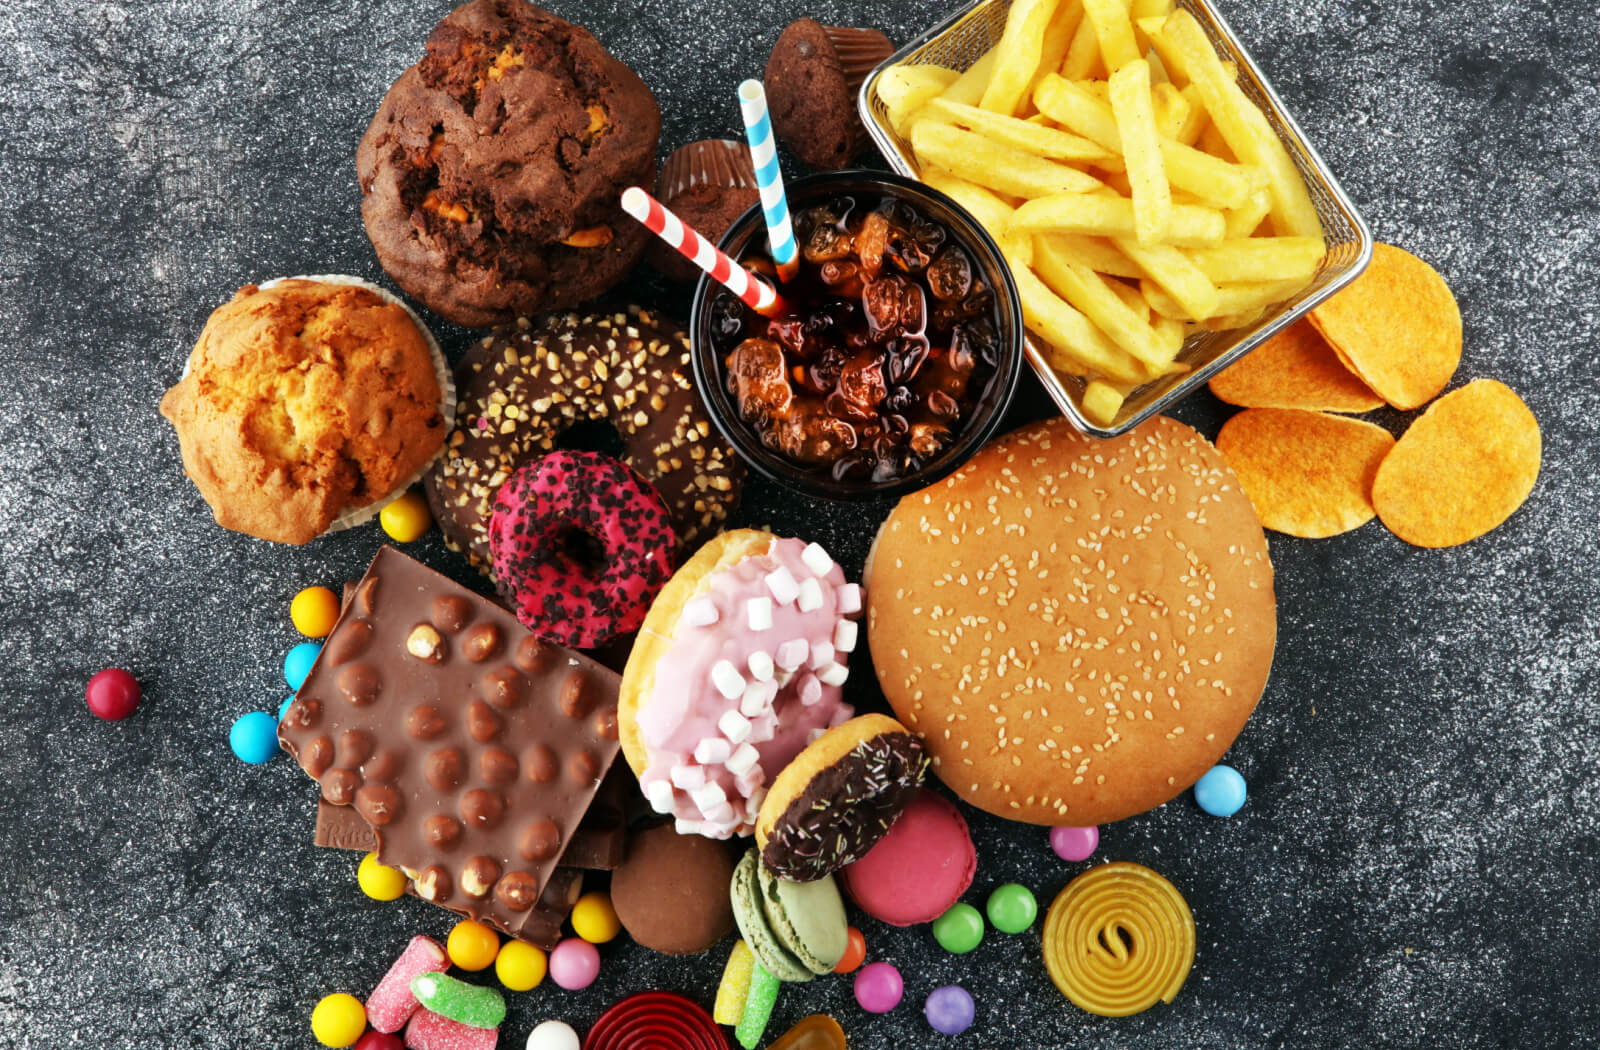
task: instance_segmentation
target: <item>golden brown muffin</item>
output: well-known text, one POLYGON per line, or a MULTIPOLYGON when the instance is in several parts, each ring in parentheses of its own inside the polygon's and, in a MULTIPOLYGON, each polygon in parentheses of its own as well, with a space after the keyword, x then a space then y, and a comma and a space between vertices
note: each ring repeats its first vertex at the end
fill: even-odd
POLYGON ((188 375, 164 394, 160 411, 177 429, 185 468, 223 527, 280 543, 303 544, 325 531, 341 512, 383 499, 425 465, 441 447, 446 426, 430 340, 404 307, 363 286, 292 278, 265 288, 247 284, 211 315, 191 354, 188 375))

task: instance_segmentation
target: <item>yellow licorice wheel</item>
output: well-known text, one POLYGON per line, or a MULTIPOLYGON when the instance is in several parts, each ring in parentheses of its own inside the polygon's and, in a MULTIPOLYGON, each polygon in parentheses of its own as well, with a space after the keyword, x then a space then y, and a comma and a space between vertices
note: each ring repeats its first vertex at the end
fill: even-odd
POLYGON ((1100 1016, 1126 1016, 1142 1012, 1159 1001, 1172 1002, 1191 969, 1195 951, 1195 923, 1182 894, 1162 876, 1141 865, 1118 861, 1090 869, 1071 881, 1050 905, 1043 932, 1043 951, 1048 972, 1059 990, 1080 1008, 1100 1016))

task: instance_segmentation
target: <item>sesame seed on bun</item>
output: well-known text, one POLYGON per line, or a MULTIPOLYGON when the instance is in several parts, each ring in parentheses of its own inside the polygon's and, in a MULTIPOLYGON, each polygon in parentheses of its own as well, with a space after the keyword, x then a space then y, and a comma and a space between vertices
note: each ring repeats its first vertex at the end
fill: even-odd
POLYGON ((1049 825, 1097 825, 1141 813, 1178 795, 1217 762, 1243 727, 1266 686, 1277 624, 1272 570, 1262 529, 1234 474, 1210 442, 1182 423, 1159 417, 1116 439, 1086 438, 1060 419, 1024 427, 992 443, 948 479, 902 500, 880 529, 868 566, 868 632, 877 677, 900 721, 923 738, 937 775, 966 802, 1009 819, 1049 825))

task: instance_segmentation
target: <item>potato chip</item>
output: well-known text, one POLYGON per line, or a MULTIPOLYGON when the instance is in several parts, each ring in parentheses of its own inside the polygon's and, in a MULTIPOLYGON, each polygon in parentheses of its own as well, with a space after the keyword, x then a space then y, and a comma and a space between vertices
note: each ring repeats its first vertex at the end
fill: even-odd
POLYGON ((1285 329, 1210 380, 1211 393, 1226 403, 1247 407, 1295 408, 1359 414, 1382 406, 1385 402, 1345 367, 1316 330, 1304 319, 1285 329))
POLYGON ((1425 404, 1445 387, 1458 366, 1462 350, 1462 322, 1456 300, 1441 276, 1427 263, 1397 247, 1375 243, 1372 263, 1352 283, 1309 313, 1312 322, 1348 368, 1364 380, 1371 389, 1396 408, 1411 409, 1425 404))
POLYGON ((1373 505, 1385 525, 1405 542, 1424 547, 1446 547, 1464 543, 1498 527, 1529 497, 1540 470, 1542 440, 1537 421, 1522 400, 1508 387, 1495 380, 1479 379, 1438 399, 1413 423, 1383 462, 1373 486, 1373 505))
POLYGON ((1373 480, 1396 441, 1385 429, 1363 421, 1300 409, 1250 408, 1228 419, 1215 442, 1237 475, 1264 528, 1303 538, 1323 538, 1351 531, 1373 518, 1375 513, 1371 497, 1373 480))

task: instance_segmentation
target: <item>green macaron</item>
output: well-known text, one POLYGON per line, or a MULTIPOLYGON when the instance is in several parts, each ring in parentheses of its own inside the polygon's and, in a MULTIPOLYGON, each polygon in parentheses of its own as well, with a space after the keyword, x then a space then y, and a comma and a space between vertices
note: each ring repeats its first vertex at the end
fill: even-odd
POLYGON ((757 872, 762 904, 769 927, 786 949, 814 974, 829 974, 844 955, 848 945, 848 924, 841 896, 831 874, 810 882, 795 882, 780 878, 763 864, 757 872))
POLYGON ((735 868, 730 885, 730 897, 735 920, 742 936, 757 960, 769 973, 783 981, 802 982, 813 979, 813 972, 786 949, 768 922, 758 871, 760 867, 758 851, 750 849, 735 868))

